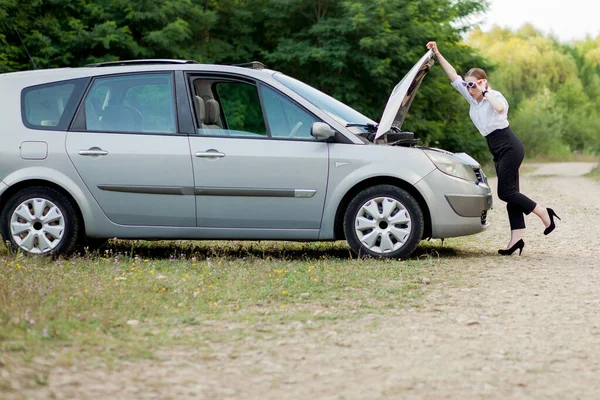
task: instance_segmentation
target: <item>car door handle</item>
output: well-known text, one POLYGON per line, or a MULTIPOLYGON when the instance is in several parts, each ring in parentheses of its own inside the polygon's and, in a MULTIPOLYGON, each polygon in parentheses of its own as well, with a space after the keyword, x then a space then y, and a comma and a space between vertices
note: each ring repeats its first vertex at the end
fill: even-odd
POLYGON ((222 158, 226 156, 225 153, 220 152, 216 151, 207 151, 203 152, 196 152, 195 155, 196 157, 203 158, 222 158))
POLYGON ((96 147, 94 147, 87 150, 81 150, 77 153, 83 156, 104 156, 110 154, 106 151, 96 147))

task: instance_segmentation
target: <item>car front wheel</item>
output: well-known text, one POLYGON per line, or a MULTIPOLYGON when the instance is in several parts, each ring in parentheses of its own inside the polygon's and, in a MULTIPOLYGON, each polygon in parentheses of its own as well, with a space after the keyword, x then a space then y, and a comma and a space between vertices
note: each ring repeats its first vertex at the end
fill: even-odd
POLYGON ((80 223, 76 212, 70 200, 63 194, 53 189, 44 187, 31 187, 21 190, 9 199, 0 216, 0 232, 5 241, 9 241, 12 246, 28 254, 46 255, 67 253, 73 249, 77 241, 80 229, 80 223))
POLYGON ((367 255, 375 257, 396 258, 406 258, 414 251, 422 238, 424 227, 424 219, 422 211, 414 197, 404 190, 392 185, 378 185, 366 189, 357 194, 350 202, 344 218, 344 230, 346 238, 352 250, 360 256, 367 255))

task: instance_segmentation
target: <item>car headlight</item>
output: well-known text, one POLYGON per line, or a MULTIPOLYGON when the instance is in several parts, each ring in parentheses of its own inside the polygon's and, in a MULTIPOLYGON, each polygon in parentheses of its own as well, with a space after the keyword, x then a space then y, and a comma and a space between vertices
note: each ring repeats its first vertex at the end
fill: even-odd
POLYGON ((449 175, 474 182, 478 181, 477 177, 473 169, 470 165, 465 163, 453 155, 437 151, 427 150, 424 152, 439 170, 449 175))

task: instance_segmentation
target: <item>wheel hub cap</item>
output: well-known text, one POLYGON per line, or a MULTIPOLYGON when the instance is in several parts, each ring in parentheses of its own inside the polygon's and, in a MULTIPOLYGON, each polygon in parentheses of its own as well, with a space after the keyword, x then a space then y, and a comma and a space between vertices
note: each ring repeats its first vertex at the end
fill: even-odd
POLYGON ((58 246, 64 234, 65 222, 64 217, 58 207, 49 200, 41 198, 35 198, 26 200, 16 207, 11 217, 10 226, 11 234, 13 239, 18 246, 29 253, 40 254, 51 251, 58 246))
POLYGON ((411 230, 411 219, 409 213, 402 203, 395 199, 388 197, 379 197, 367 201, 359 210, 355 219, 355 231, 360 242, 371 251, 380 254, 392 252, 402 247, 409 238, 411 230))

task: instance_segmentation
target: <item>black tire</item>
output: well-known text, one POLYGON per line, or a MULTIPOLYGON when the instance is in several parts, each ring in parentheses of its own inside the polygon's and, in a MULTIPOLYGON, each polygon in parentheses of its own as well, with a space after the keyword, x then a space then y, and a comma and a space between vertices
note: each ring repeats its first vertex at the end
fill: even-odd
POLYGON ((413 253, 422 238, 424 227, 424 219, 422 211, 414 197, 404 190, 392 185, 378 185, 366 189, 357 194, 350 202, 344 216, 343 228, 349 245, 353 252, 359 256, 365 256, 389 258, 407 258, 413 253), (385 217, 378 221, 379 217, 367 215, 363 218, 372 221, 369 217, 373 218, 373 224, 377 226, 373 228, 367 227, 360 231, 364 239, 372 233, 376 243, 380 243, 380 247, 376 246, 370 247, 361 241, 356 230, 358 223, 357 218, 360 212, 364 215, 364 207, 371 201, 375 201, 372 205, 382 212, 383 202, 387 202, 395 207, 390 211, 390 218, 405 210, 409 217, 409 221, 405 224, 393 225, 398 228, 410 229, 408 235, 400 240, 394 235, 387 235, 389 225, 385 217), (392 246, 388 249, 383 249, 384 234, 392 246), (383 230, 383 234, 378 234, 377 230, 383 230), (371 249, 378 249, 381 251, 375 251, 371 249))
MULTIPOLYGON (((12 247, 20 250, 27 254, 46 255, 54 255, 67 254, 71 252, 77 244, 81 231, 81 222, 75 207, 70 199, 60 192, 54 189, 40 186, 25 188, 13 195, 7 202, 0 215, 0 233, 4 241, 9 242, 12 247), (13 214, 20 205, 29 200, 33 202, 34 199, 43 199, 54 204, 59 212, 59 220, 62 224, 61 237, 57 238, 50 236, 46 236, 47 240, 52 243, 52 248, 33 245, 30 250, 21 246, 16 242, 11 230, 11 219, 13 214)), ((39 234, 37 232, 25 234, 39 234)), ((47 225, 49 225, 59 222, 52 222, 47 225)), ((36 243, 39 243, 39 235, 36 243)), ((46 225, 41 224, 43 229, 46 225)))

